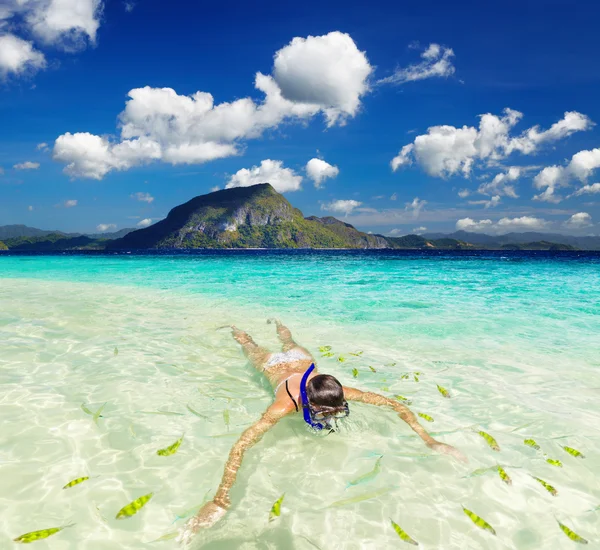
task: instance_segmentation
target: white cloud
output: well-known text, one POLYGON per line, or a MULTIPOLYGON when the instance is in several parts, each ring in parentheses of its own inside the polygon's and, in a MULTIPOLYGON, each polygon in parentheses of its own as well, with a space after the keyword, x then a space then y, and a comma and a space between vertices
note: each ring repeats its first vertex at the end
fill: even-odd
POLYGON ((108 231, 112 229, 116 229, 116 224, 99 224, 98 226, 97 224, 96 230, 100 232, 104 232, 108 231))
POLYGON ((137 223, 137 227, 144 228, 150 226, 152 223, 152 219, 148 218, 144 219, 141 220, 141 221, 137 223))
POLYGON ((406 203, 405 206, 407 211, 412 211, 413 217, 417 219, 421 211, 428 202, 425 200, 421 200, 416 196, 411 203, 406 203))
POLYGON ((378 84, 402 84, 411 81, 415 81, 435 77, 448 77, 455 73, 455 68, 452 63, 454 53, 452 49, 433 43, 421 54, 422 62, 403 68, 399 68, 390 76, 378 81, 378 84))
POLYGON ((499 234, 508 233, 514 231, 537 231, 548 227, 549 223, 545 220, 539 218, 526 216, 511 218, 506 217, 501 219, 497 222, 487 219, 477 221, 470 218, 465 218, 461 219, 456 222, 456 230, 462 230, 470 232, 482 232, 494 234, 499 234))
POLYGON ((414 234, 420 235, 421 234, 427 231, 427 227, 421 226, 419 227, 413 228, 411 232, 414 234))
POLYGON ((219 190, 220 188, 219 186, 215 186, 210 189, 210 192, 215 192, 219 190))
MULTIPOLYGON (((536 200, 555 203, 559 203, 564 197, 554 194, 557 189, 563 187, 568 187, 573 179, 577 179, 584 183, 591 174, 598 168, 600 168, 600 148, 589 150, 584 150, 573 155, 569 163, 565 166, 560 166, 554 165, 545 168, 536 175, 532 183, 536 189, 543 190, 543 192, 533 197, 536 200)), ((585 185, 580 189, 590 188, 591 193, 592 186, 585 185)), ((574 195, 581 194, 577 190, 574 195)), ((581 193, 588 192, 587 190, 581 193)))
POLYGON ((34 210, 34 207, 31 205, 28 206, 28 211, 30 211, 30 212, 34 210))
POLYGON ((512 183, 518 180, 521 175, 521 169, 518 167, 510 167, 507 172, 498 174, 495 176, 491 182, 482 184, 479 186, 478 191, 480 194, 505 196, 513 198, 519 198, 512 183))
POLYGON ((590 214, 582 212, 573 215, 566 221, 564 223, 565 226, 574 229, 578 229, 591 226, 592 224, 592 218, 590 214))
POLYGON ((321 204, 321 210, 330 211, 336 213, 342 213, 346 215, 350 214, 351 212, 362 204, 361 202, 354 200, 335 200, 330 203, 326 204, 321 204))
POLYGON ((39 151, 47 152, 49 149, 48 144, 44 142, 40 143, 35 148, 39 151))
POLYGON ((360 105, 360 99, 368 90, 367 80, 373 69, 364 52, 359 51, 351 37, 347 34, 335 31, 323 36, 296 37, 290 43, 275 54, 273 76, 284 98, 295 103, 317 105, 322 109, 330 126, 356 114, 360 105))
POLYGON ((334 178, 338 176, 339 170, 337 166, 334 166, 319 158, 312 158, 306 165, 306 170, 308 177, 312 179, 316 188, 319 188, 324 180, 328 178, 334 178))
POLYGON ((153 202, 154 201, 154 197, 152 197, 149 193, 141 192, 138 192, 131 194, 130 197, 141 202, 146 202, 149 204, 153 202))
POLYGON ((526 154, 535 153, 541 145, 564 138, 575 132, 590 129, 594 123, 586 116, 576 112, 566 112, 563 119, 555 124, 547 131, 540 131, 538 125, 530 128, 517 137, 511 137, 510 132, 523 116, 520 112, 506 108, 502 117, 488 113, 480 116, 479 128, 464 126, 460 128, 447 125, 430 127, 427 134, 417 136, 412 144, 405 145, 398 155, 390 163, 395 172, 399 167, 411 164, 415 160, 425 172, 432 176, 445 178, 459 173, 468 178, 475 163, 493 164, 516 151, 526 154))
POLYGON ((125 1, 124 4, 124 8, 126 12, 131 13, 135 7, 135 3, 131 1, 125 1))
POLYGON ((58 137, 54 144, 53 158, 58 161, 68 163, 63 172, 73 177, 82 177, 100 180, 111 170, 122 170, 160 158, 162 153, 159 144, 145 137, 132 140, 127 140, 112 146, 106 138, 86 133, 66 134, 58 137))
POLYGON ((572 196, 580 196, 584 194, 593 194, 600 193, 600 183, 593 183, 595 184, 591 184, 585 185, 576 191, 572 196))
POLYGON ((84 132, 59 136, 54 145, 54 158, 66 164, 65 172, 73 177, 101 179, 112 170, 123 170, 155 160, 176 164, 197 164, 238 154, 241 140, 260 137, 265 130, 274 128, 286 121, 306 120, 321 112, 326 116, 328 125, 342 123, 357 112, 361 97, 367 90, 366 79, 372 69, 349 35, 336 32, 320 37, 297 38, 275 55, 274 76, 267 76, 259 72, 255 78, 255 87, 264 94, 263 100, 257 103, 249 97, 215 105, 212 94, 198 91, 190 96, 178 95, 172 88, 152 88, 148 86, 131 90, 124 110, 119 117, 121 134, 119 139, 101 137, 84 132))
POLYGON ((393 193, 390 197, 391 202, 392 201, 396 201, 397 199, 397 193, 393 193))
POLYGON ((412 160, 411 156, 413 152, 414 148, 414 144, 408 144, 403 147, 397 156, 392 159, 391 164, 392 170, 396 171, 399 167, 412 164, 412 160))
POLYGON ((483 231, 490 228, 493 224, 492 220, 487 219, 485 220, 476 221, 470 218, 464 218, 457 221, 455 226, 457 231, 464 230, 462 231, 477 232, 483 231))
POLYGON ((474 205, 483 205, 485 209, 492 208, 498 205, 501 201, 501 197, 499 195, 495 195, 488 200, 486 200, 468 201, 469 204, 474 205))
POLYGON ((64 201, 63 205, 61 205, 65 208, 71 208, 77 206, 78 202, 78 200, 75 200, 71 199, 73 200, 68 200, 64 201))
POLYGON ((12 167, 17 170, 35 170, 39 169, 40 165, 40 163, 28 161, 22 163, 16 164, 12 167))
POLYGON ((226 186, 227 189, 237 187, 246 187, 262 183, 270 183, 279 193, 295 191, 301 189, 302 176, 297 175, 293 170, 283 167, 283 161, 267 159, 262 161, 260 166, 254 166, 250 169, 242 169, 231 176, 226 186))
POLYGON ((460 189, 458 192, 458 196, 461 198, 465 198, 469 196, 470 196, 471 192, 469 189, 460 189))
POLYGON ((57 46, 67 51, 75 51, 85 47, 87 41, 94 44, 96 40, 96 34, 99 27, 103 8, 103 0, 39 0, 22 3, 26 6, 31 6, 25 17, 28 24, 34 34, 43 42, 57 46))
POLYGON ((6 78, 10 74, 20 75, 28 73, 33 73, 45 67, 46 63, 44 55, 40 52, 34 49, 33 43, 22 39, 12 34, 0 35, 0 79, 6 78))
POLYGON ((549 222, 539 218, 526 216, 515 218, 503 218, 498 221, 497 225, 500 231, 509 230, 507 231, 528 230, 538 230, 543 229, 548 226, 549 222))

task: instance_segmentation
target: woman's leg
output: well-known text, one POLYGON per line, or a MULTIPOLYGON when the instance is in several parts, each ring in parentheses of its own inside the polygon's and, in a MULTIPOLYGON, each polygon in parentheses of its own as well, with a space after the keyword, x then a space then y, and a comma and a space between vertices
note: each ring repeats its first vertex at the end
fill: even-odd
POLYGON ((245 356, 249 359, 253 366, 262 372, 264 369, 264 365, 268 360, 271 353, 268 349, 259 346, 253 341, 252 337, 245 332, 232 325, 232 336, 242 347, 245 356))
POLYGON ((307 355, 307 356, 311 357, 310 352, 298 344, 294 341, 290 330, 285 326, 277 319, 269 319, 269 323, 273 322, 276 324, 276 328, 278 337, 282 344, 282 351, 285 352, 289 351, 293 349, 297 349, 301 351, 307 355))

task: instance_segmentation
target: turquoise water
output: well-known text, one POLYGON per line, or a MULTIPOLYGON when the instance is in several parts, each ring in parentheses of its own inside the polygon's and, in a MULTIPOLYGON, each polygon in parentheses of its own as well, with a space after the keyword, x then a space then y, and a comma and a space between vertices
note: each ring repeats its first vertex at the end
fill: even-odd
POLYGON ((600 511, 589 511, 600 505, 600 260, 517 256, 429 256, 324 253, 320 254, 230 254, 199 256, 0 256, 0 509, 0 548, 17 547, 10 540, 32 530, 76 524, 36 544, 35 548, 100 550, 178 547, 173 540, 152 542, 185 524, 176 517, 210 497, 218 484, 227 455, 237 436, 257 419, 273 398, 270 388, 250 366, 223 325, 234 323, 275 352, 279 346, 268 317, 278 316, 316 357, 320 370, 337 376, 344 384, 392 396, 401 394, 413 400, 412 409, 435 418, 421 423, 441 441, 459 447, 471 460, 467 466, 431 452, 392 411, 351 403, 352 414, 339 434, 319 438, 307 431, 299 417, 286 418, 248 452, 232 493, 232 508, 224 520, 197 536, 191 547, 213 549, 313 548, 374 549, 404 546, 390 525, 390 517, 425 548, 519 549, 568 548, 575 545, 559 529, 556 518, 597 547, 600 536, 600 511), (121 507, 151 491, 155 496, 136 516, 126 520, 113 519, 121 507), (491 523, 498 536, 477 528, 462 512, 463 505, 491 523), (503 464, 513 483, 505 485, 494 471, 471 477, 473 470, 503 464), (383 455, 380 474, 347 488, 349 482, 372 470, 379 455, 383 455), (155 453, 184 435, 184 441, 175 456, 159 457, 155 453), (270 506, 285 492, 282 517, 268 523, 270 506), (498 441, 501 451, 495 453, 475 431, 484 429, 498 441), (540 477, 559 491, 554 498, 532 476, 540 477), (336 356, 321 359, 318 346, 331 345, 336 356), (573 458, 562 449, 563 444, 580 450, 586 458, 573 458), (106 403, 97 424, 80 406, 95 411, 106 403), (90 479, 68 490, 61 487, 82 475, 90 479), (373 498, 339 506, 331 504, 358 496, 373 498), (435 385, 447 387, 453 398, 444 400, 435 385), (526 438, 536 439, 540 452, 522 444, 526 438), (546 463, 545 457, 561 460, 562 469, 546 463), (418 383, 402 373, 421 371, 418 383), (194 416, 186 405, 208 417, 194 416))

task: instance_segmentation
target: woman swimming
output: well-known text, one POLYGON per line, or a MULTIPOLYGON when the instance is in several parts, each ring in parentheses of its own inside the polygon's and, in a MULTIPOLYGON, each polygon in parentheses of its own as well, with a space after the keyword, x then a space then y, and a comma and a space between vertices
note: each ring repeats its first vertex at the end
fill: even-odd
POLYGON ((333 376, 317 373, 311 354, 293 340, 290 330, 277 320, 268 320, 275 323, 278 336, 282 344, 282 352, 274 353, 257 345, 249 335, 235 327, 231 326, 233 338, 242 346, 245 355, 257 370, 265 374, 274 388, 275 398, 273 403, 256 423, 244 431, 231 450, 224 471, 222 480, 212 501, 204 505, 195 517, 187 523, 182 534, 182 539, 186 540, 201 528, 210 527, 224 516, 230 505, 229 492, 235 481, 245 451, 254 444, 281 419, 290 413, 301 412, 309 425, 318 430, 331 430, 337 419, 349 415, 348 400, 392 408, 421 438, 429 448, 452 456, 463 461, 467 459, 456 448, 434 440, 418 422, 415 416, 405 405, 377 394, 343 386, 333 376))

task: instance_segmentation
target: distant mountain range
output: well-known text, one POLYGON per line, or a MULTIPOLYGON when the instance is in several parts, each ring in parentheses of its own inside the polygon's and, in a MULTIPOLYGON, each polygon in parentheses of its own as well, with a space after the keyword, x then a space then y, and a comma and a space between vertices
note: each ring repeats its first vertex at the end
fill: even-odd
POLYGON ((457 231, 449 234, 435 233, 424 234, 424 238, 429 239, 435 239, 446 238, 464 241, 485 247, 490 246, 496 248, 500 248, 507 245, 515 244, 520 245, 533 242, 538 242, 542 241, 571 246, 581 250, 600 250, 600 237, 596 236, 574 236, 558 234, 531 232, 517 233, 511 233, 495 236, 484 234, 462 231, 457 231))
POLYGON ((407 235, 402 237, 389 237, 364 233, 333 217, 305 217, 269 184, 221 190, 197 197, 172 209, 166 218, 144 229, 124 229, 114 233, 93 234, 65 233, 58 231, 46 231, 21 225, 0 226, 0 249, 28 251, 83 250, 185 249, 204 248, 283 248, 414 249, 471 250, 481 249, 504 250, 600 250, 600 237, 576 237, 535 233, 513 233, 499 237, 461 231, 450 234, 407 235))
POLYGON ((122 237, 135 230, 132 228, 125 228, 115 232, 99 233, 93 234, 71 233, 67 233, 57 230, 43 230, 23 225, 6 225, 0 227, 0 240, 15 239, 13 238, 45 237, 49 235, 61 235, 65 237, 79 237, 84 235, 93 239, 114 239, 122 237))

